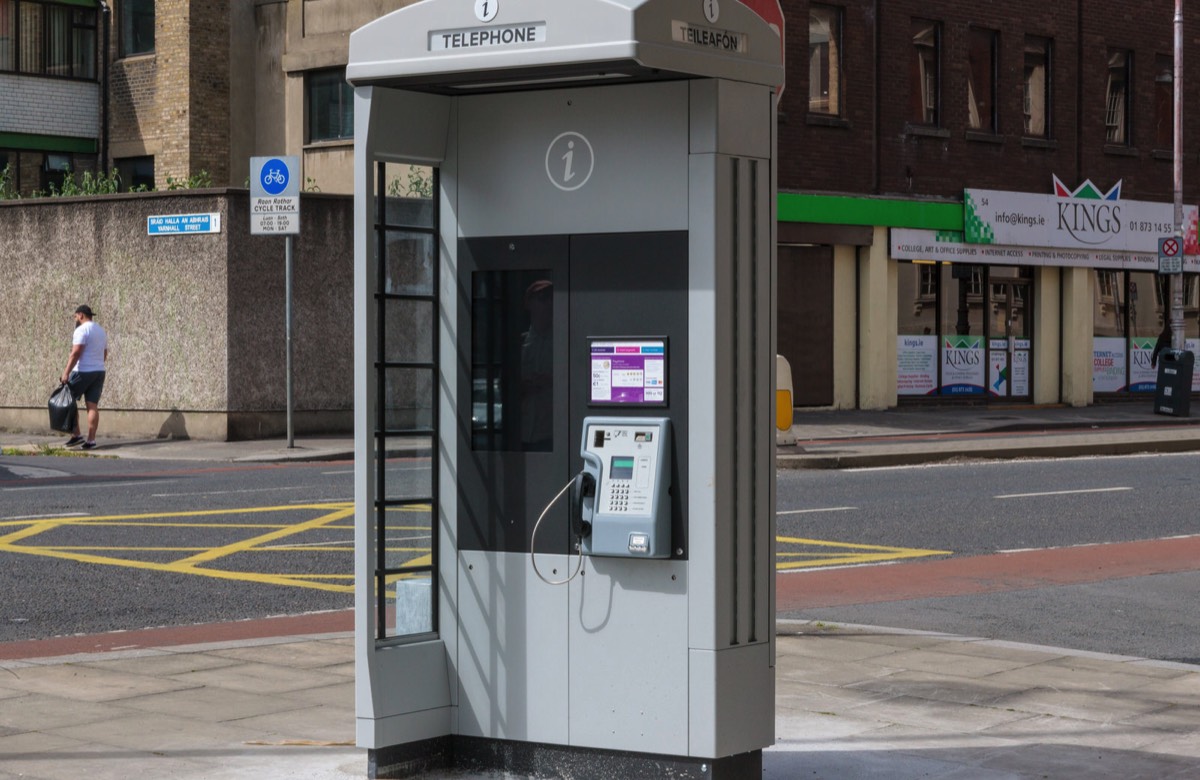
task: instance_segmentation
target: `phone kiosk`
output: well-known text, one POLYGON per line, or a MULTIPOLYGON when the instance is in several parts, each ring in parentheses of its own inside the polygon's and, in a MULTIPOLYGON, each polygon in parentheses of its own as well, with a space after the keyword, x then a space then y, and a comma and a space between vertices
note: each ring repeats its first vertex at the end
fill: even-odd
POLYGON ((353 32, 346 77, 355 88, 356 576, 357 739, 368 751, 370 777, 409 777, 443 768, 495 769, 538 778, 746 778, 761 773, 762 749, 774 741, 775 92, 783 77, 779 32, 738 0, 423 0, 353 32), (401 196, 408 163, 433 167, 433 198, 423 204, 401 196), (425 441, 429 460, 394 458, 395 442, 404 436, 425 441))

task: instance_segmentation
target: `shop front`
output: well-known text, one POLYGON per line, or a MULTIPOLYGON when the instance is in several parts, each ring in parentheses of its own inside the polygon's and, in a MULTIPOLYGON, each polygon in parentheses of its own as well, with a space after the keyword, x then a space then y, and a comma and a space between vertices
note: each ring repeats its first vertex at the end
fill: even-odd
MULTIPOLYGON (((779 347, 792 364, 795 384, 811 383, 818 392, 796 392, 797 405, 876 409, 919 403, 1088 405, 1098 401, 1151 398, 1157 375, 1149 360, 1156 340, 1169 318, 1168 277, 1158 275, 1158 239, 1174 233, 1173 204, 1120 199, 1120 182, 1104 193, 1088 182, 1071 191, 1054 177, 1051 194, 967 189, 961 202, 780 193, 779 347), (829 344, 825 353, 786 349, 795 341, 810 345, 822 339, 829 344)), ((1197 245, 1197 207, 1184 207, 1184 318, 1188 349, 1200 353, 1200 249, 1197 245)), ((1192 389, 1200 393, 1199 372, 1192 389)))
MULTIPOLYGON (((1056 322, 1044 323, 1070 352, 1078 353, 1080 336, 1091 344, 1090 377, 1079 376, 1074 365, 1063 363, 1062 387, 1080 387, 1090 378, 1090 392, 1063 401, 1073 402, 1138 397, 1155 393, 1156 372, 1150 361, 1155 342, 1170 319, 1168 277, 1157 274, 1157 241, 1174 231, 1172 204, 1121 200, 1119 183, 1105 194, 1088 182, 1071 192, 1055 178, 1055 195, 967 189, 964 194, 964 231, 891 230, 891 256, 900 263, 897 368, 898 398, 979 396, 998 401, 1042 401, 1030 395, 1037 349, 1050 343, 1031 326, 1030 312, 1039 293, 1035 279, 1058 280, 1061 293, 1056 322), (926 316, 924 303, 938 301, 926 316)), ((1197 209, 1189 206, 1184 210, 1184 318, 1189 350, 1200 348, 1200 326, 1197 322, 1197 209)))

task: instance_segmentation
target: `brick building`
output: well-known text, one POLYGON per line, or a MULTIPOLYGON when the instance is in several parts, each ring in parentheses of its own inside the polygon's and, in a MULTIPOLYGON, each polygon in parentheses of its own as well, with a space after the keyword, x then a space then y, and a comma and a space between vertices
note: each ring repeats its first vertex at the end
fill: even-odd
MULTIPOLYGON (((918 400, 1089 404, 1098 399, 1138 398, 1155 388, 1149 356, 1171 300, 1157 271, 1157 237, 1173 234, 1173 2, 986 3, 832 0, 787 3, 788 86, 781 102, 779 134, 779 350, 791 361, 798 405, 881 408, 918 400), (1049 225, 1033 231, 1029 219, 1049 225)), ((1185 27, 1185 105, 1194 104, 1200 52, 1193 23, 1185 27)), ((1196 275, 1188 272, 1184 284, 1185 331, 1193 350, 1198 344, 1196 275)), ((1199 190, 1197 155, 1183 148, 1184 203, 1195 204, 1199 190)), ((1184 214, 1187 255, 1196 253, 1194 207, 1184 214)), ((1183 139, 1196 139, 1200 120, 1184 112, 1183 139)))
POLYGON ((119 171, 123 190, 139 187, 165 189, 177 184, 210 182, 213 186, 246 186, 251 155, 286 154, 302 156, 307 189, 346 193, 352 192, 351 168, 353 127, 352 91, 344 81, 350 31, 412 0, 0 0, 0 171, 10 165, 10 187, 25 195, 60 184, 64 171, 119 171))
MULTIPOLYGON (((1072 403, 1136 397, 1155 388, 1147 357, 1168 313, 1156 263, 1156 238, 1174 232, 1172 126, 1173 2, 962 3, 955 0, 785 0, 788 76, 779 121, 779 346, 792 365, 797 405, 882 408, 917 400, 1072 403), (1096 227, 1097 210, 1117 208, 1120 241, 1020 230, 1030 219, 1062 223, 1062 207, 1096 227)), ((69 170, 118 169, 125 187, 162 187, 190 180, 244 187, 252 154, 300 155, 306 189, 345 194, 352 190, 353 95, 343 79, 350 31, 410 0, 0 0, 0 170, 9 165, 9 184, 26 193, 48 187, 69 170)), ((1196 274, 1184 279, 1186 334, 1200 343, 1196 274)), ((1187 97, 1200 74, 1200 47, 1189 23, 1185 44, 1187 97)), ((1198 155, 1184 152, 1184 202, 1197 202, 1198 155)), ((1187 253, 1195 255, 1194 208, 1188 207, 1187 253)), ((1185 112, 1184 139, 1196 138, 1200 121, 1185 112)))

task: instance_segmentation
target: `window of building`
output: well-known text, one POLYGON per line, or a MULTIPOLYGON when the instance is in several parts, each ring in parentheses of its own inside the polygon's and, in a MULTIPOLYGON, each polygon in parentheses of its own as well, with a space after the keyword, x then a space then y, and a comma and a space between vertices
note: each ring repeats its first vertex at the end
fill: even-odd
POLYGON ((16 0, 0 0, 0 71, 11 71, 15 69, 16 31, 16 0))
POLYGON ((121 56, 125 57, 150 53, 155 50, 155 0, 122 0, 118 6, 120 26, 120 38, 121 56))
POLYGON ((836 116, 841 114, 841 95, 842 81, 841 8, 813 4, 810 9, 809 44, 809 111, 836 116))
POLYGON ((1051 43, 1049 39, 1031 36, 1026 36, 1024 46, 1023 92, 1024 136, 1035 138, 1050 138, 1051 58, 1051 43))
POLYGON ((1156 55, 1155 61, 1154 90, 1155 149, 1166 150, 1173 150, 1174 146, 1174 61, 1172 56, 1156 55))
POLYGON ((969 68, 968 81, 968 125, 971 129, 986 133, 996 133, 998 129, 996 110, 998 33, 993 30, 972 27, 969 32, 968 61, 969 68))
POLYGON ((41 176, 40 188, 45 192, 62 189, 67 176, 71 174, 73 169, 71 156, 66 154, 45 154, 43 162, 41 176))
POLYGON ((306 102, 308 117, 306 142, 310 143, 322 141, 349 139, 354 136, 353 88, 346 82, 344 69, 314 71, 306 75, 306 102))
POLYGON ((38 0, 0 0, 0 71, 15 71, 23 73, 95 80, 97 58, 96 35, 96 13, 94 9, 43 3, 38 0))
POLYGON ((116 169, 120 178, 120 192, 153 190, 155 187, 154 156, 138 156, 140 157, 119 158, 114 161, 116 169))
POLYGON ((938 125, 940 120, 940 51, 941 39, 939 23, 926 20, 914 19, 911 24, 913 47, 910 76, 910 122, 922 125, 938 125))
POLYGON ((1108 55, 1108 78, 1107 82, 1105 122, 1106 128, 1106 141, 1112 144, 1131 145, 1131 112, 1130 90, 1132 66, 1132 53, 1125 50, 1109 50, 1108 55))

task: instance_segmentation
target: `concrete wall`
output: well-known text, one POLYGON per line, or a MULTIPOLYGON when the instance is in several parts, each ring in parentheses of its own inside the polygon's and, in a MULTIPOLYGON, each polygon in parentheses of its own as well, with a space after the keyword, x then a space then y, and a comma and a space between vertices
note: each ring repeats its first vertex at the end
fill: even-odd
MULTIPOLYGON (((0 202, 0 271, 4 276, 5 301, 0 318, 0 429, 47 431, 46 399, 66 364, 75 306, 88 302, 110 335, 109 371, 102 403, 101 433, 231 439, 281 435, 286 428, 284 301, 285 239, 250 235, 248 193, 244 190, 201 190, 73 199, 50 199, 0 202), (222 233, 198 236, 147 236, 146 218, 153 214, 220 213, 222 233)), ((296 432, 349 431, 352 426, 352 200, 343 196, 304 195, 301 208, 302 233, 295 238, 293 308, 294 419, 296 432)))

